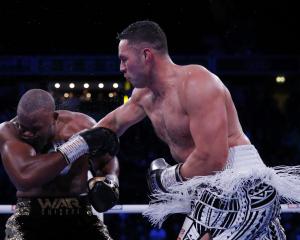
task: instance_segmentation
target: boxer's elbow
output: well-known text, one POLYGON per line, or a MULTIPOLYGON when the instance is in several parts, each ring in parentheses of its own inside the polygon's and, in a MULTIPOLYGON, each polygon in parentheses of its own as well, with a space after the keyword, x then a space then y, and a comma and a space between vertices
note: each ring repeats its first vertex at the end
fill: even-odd
POLYGON ((34 183, 34 182, 30 177, 22 175, 19 176, 14 178, 13 181, 14 184, 17 190, 23 191, 27 191, 33 188, 34 186, 35 188, 36 183, 34 183))
POLYGON ((21 169, 11 168, 6 168, 6 171, 8 175, 10 180, 17 190, 23 190, 21 191, 27 190, 31 188, 33 184, 31 179, 27 174, 23 174, 23 172, 19 170, 21 169))
POLYGON ((211 168, 215 171, 222 171, 225 167, 225 163, 226 163, 225 161, 220 159, 216 159, 213 163, 213 168, 211 168))
POLYGON ((227 158, 227 151, 215 151, 209 150, 205 151, 203 148, 201 151, 197 151, 197 149, 194 153, 195 158, 199 160, 199 164, 201 164, 203 169, 203 165, 205 165, 206 173, 205 175, 214 173, 214 172, 223 170, 226 164, 227 158))
MULTIPOLYGON (((12 181, 17 189, 23 191, 27 191, 40 185, 39 182, 38 176, 41 174, 35 174, 34 172, 30 171, 29 171, 25 168, 26 169, 21 169, 16 173, 18 174, 14 174, 12 178, 12 181)), ((45 175, 45 173, 42 174, 45 175)), ((37 171, 36 173, 38 173, 37 171)))
POLYGON ((226 165, 228 154, 228 152, 226 151, 222 151, 218 152, 214 154, 212 152, 211 160, 212 158, 211 162, 213 163, 213 169, 215 169, 215 171, 220 171, 224 170, 224 169, 226 165))

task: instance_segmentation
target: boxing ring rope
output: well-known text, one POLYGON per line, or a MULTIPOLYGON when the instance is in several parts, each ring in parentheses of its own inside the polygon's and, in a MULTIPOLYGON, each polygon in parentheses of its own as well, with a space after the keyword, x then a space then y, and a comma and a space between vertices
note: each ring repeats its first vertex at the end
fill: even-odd
MULTIPOLYGON (((105 214, 118 214, 122 213, 133 214, 139 214, 143 212, 148 206, 147 204, 135 205, 129 205, 123 204, 125 205, 116 205, 111 209, 104 213, 105 214)), ((281 204, 281 212, 284 213, 300 213, 300 204, 281 204)), ((13 213, 15 209, 15 205, 0 205, 0 214, 11 214, 13 213)), ((93 210, 94 214, 98 215, 100 214, 94 211, 93 210)), ((101 217, 101 212, 100 215, 101 217)))

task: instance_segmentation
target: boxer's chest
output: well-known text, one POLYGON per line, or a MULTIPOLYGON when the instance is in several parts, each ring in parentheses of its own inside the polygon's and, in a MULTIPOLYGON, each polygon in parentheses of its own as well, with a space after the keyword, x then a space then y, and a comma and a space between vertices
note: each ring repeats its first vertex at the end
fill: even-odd
POLYGON ((164 98, 157 98, 147 105, 145 109, 146 109, 147 114, 150 119, 157 134, 160 138, 169 144, 176 144, 180 145, 187 140, 191 138, 189 127, 189 116, 185 113, 177 96, 168 96, 164 98))

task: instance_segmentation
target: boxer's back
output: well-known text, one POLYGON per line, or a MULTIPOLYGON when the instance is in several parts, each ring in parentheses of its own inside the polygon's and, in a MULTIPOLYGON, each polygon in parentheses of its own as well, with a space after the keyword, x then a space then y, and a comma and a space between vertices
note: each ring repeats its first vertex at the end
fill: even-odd
POLYGON ((232 147, 240 145, 250 144, 250 142, 246 135, 244 133, 241 126, 236 109, 232 99, 230 93, 227 88, 224 87, 226 104, 226 108, 228 123, 228 147, 232 147))

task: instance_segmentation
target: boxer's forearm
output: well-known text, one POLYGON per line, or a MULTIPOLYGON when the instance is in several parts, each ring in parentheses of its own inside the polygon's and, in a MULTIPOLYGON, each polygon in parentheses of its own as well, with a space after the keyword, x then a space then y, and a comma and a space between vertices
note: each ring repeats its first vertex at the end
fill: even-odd
POLYGON ((107 154, 103 156, 91 159, 91 163, 94 171, 96 175, 94 176, 104 176, 108 174, 113 174, 118 176, 119 174, 119 162, 117 157, 115 156, 113 157, 107 154))
POLYGON ((218 171, 221 171, 225 167, 227 156, 227 151, 214 153, 212 152, 206 152, 205 154, 195 149, 189 156, 185 161, 180 170, 180 173, 183 178, 191 178, 195 176, 204 176, 213 174, 218 171))
POLYGON ((21 164, 6 164, 5 167, 8 173, 10 178, 18 190, 27 190, 35 187, 39 187, 46 183, 50 181, 59 174, 59 173, 67 164, 63 156, 59 153, 54 152, 52 153, 35 156, 27 156, 26 159, 18 159, 16 155, 14 160, 21 164))
POLYGON ((117 133, 119 136, 119 128, 117 122, 115 111, 113 111, 107 115, 94 125, 94 127, 105 127, 110 129, 117 133))
POLYGON ((146 117, 146 113, 143 108, 138 102, 136 98, 134 93, 129 100, 129 101, 124 104, 108 114, 98 122, 95 126, 105 127, 110 129, 114 131, 118 136, 120 136, 131 126, 140 121, 146 117))

